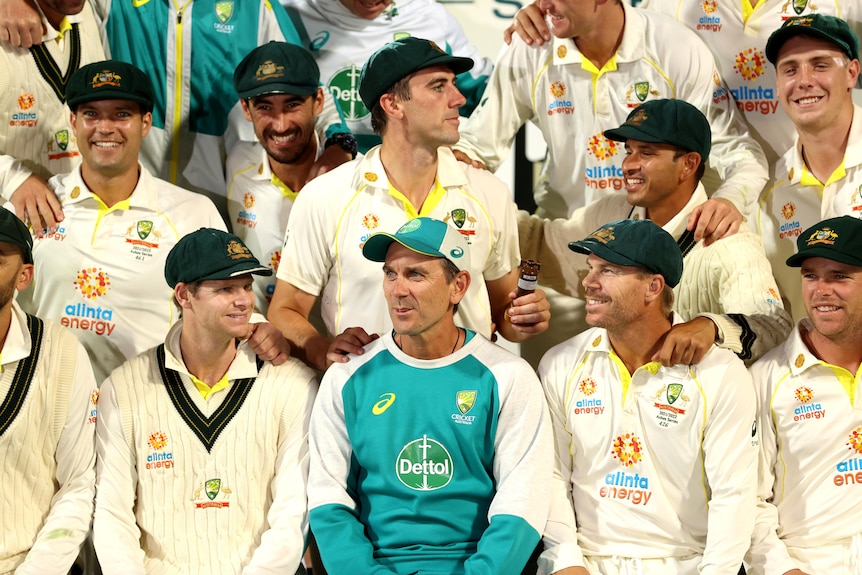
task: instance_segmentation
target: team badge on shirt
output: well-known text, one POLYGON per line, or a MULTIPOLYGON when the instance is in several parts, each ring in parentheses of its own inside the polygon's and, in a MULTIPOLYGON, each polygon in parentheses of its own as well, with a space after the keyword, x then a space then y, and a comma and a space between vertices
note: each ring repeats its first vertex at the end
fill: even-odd
POLYGON ((31 111, 36 102, 35 97, 29 93, 25 92, 18 97, 17 102, 18 112, 13 113, 9 123, 10 127, 35 127, 38 122, 38 117, 36 113, 31 111))
POLYGON ((791 7, 796 16, 802 15, 802 14, 808 6, 810 0, 790 0, 783 3, 781 13, 784 14, 788 14, 791 7))
POLYGON ((161 431, 155 431, 148 437, 147 444, 151 450, 146 459, 145 469, 149 470, 162 469, 168 470, 172 468, 174 464, 174 460, 172 451, 165 451, 168 444, 168 436, 161 431))
POLYGON ((396 466, 396 473, 400 482, 411 490, 422 491, 430 491, 443 488, 451 482, 454 474, 454 465, 450 453, 442 443, 423 435, 422 437, 414 440, 404 446, 397 457, 396 466))
POLYGON ((230 34, 236 26, 227 24, 232 18, 234 11, 234 2, 231 0, 222 0, 215 3, 215 14, 219 22, 214 23, 214 27, 218 32, 230 34))
POLYGON ((814 392, 810 387, 804 386, 800 386, 794 392, 794 397, 802 404, 794 409, 794 414, 793 421, 798 422, 813 419, 818 419, 825 418, 825 410, 820 403, 814 401, 814 392))
POLYGON ((477 390, 461 390, 456 393, 456 406, 459 412, 451 414, 451 419, 456 423, 460 424, 471 425, 477 416, 467 415, 474 407, 477 397, 477 390))
POLYGON ((679 416, 685 414, 687 405, 690 403, 690 398, 685 392, 684 385, 680 383, 672 383, 662 386, 652 397, 654 407, 659 410, 655 418, 660 427, 668 428, 670 424, 677 425, 679 416))
POLYGON ((198 485, 200 486, 195 490, 193 499, 197 509, 212 508, 222 508, 229 507, 229 497, 233 491, 222 484, 221 478, 212 478, 198 485))
POLYGON ((467 237, 468 243, 470 243, 470 236, 476 235, 476 231, 475 227, 478 220, 467 212, 466 209, 460 208, 456 208, 447 213, 443 220, 443 221, 448 223, 451 220, 455 225, 459 233, 467 237))
POLYGON ((660 97, 660 93, 658 90, 651 88, 649 81, 641 81, 633 84, 627 91, 625 97, 627 107, 631 109, 637 108, 642 103, 650 96, 656 97, 660 97))

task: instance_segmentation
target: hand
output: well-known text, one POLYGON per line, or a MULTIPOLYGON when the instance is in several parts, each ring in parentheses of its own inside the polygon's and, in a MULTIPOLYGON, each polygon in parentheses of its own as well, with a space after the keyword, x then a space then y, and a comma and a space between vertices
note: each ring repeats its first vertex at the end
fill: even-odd
POLYGON ((504 40, 507 44, 511 44, 513 33, 517 33, 520 38, 528 45, 532 45, 534 41, 537 46, 541 46, 546 42, 551 41, 551 35, 543 14, 538 5, 537 1, 523 7, 517 12, 512 23, 504 32, 504 40))
POLYGON ((42 37, 45 32, 42 22, 33 0, 5 0, 0 3, 0 41, 6 42, 13 47, 20 47, 26 49, 42 42, 42 37))
POLYGON ((689 218, 687 225, 687 230, 695 230, 695 241, 703 240, 707 246, 720 239, 736 233, 739 229, 742 219, 742 215, 732 203, 725 199, 718 198, 708 200, 695 208, 689 218))
POLYGON ((809 574, 799 569, 792 569, 792 570, 785 572, 784 575, 809 575, 809 574))
POLYGON ((537 289, 532 293, 516 298, 516 292, 509 293, 509 298, 513 300, 511 305, 506 311, 507 319, 516 331, 529 336, 540 334, 548 329, 550 318, 550 305, 543 290, 537 289))
POLYGON ((290 356, 290 345, 279 330, 279 329, 272 324, 267 322, 249 324, 249 334, 247 338, 250 346, 257 356, 266 361, 270 361, 274 365, 280 365, 286 362, 290 356))
POLYGON ((347 354, 363 355, 364 351, 363 346, 379 338, 378 334, 369 335, 362 327, 352 327, 345 330, 334 339, 330 345, 326 355, 326 363, 327 367, 333 363, 345 363, 349 361, 347 354))
POLYGON ((679 364, 688 365, 696 364, 700 362, 714 343, 717 336, 717 326, 712 320, 706 317, 697 317, 688 322, 675 325, 663 336, 660 350, 652 357, 652 361, 660 361, 662 365, 668 367, 679 364))
POLYGON ((590 575, 589 571, 584 567, 569 567, 555 572, 551 575, 590 575))
POLYGON ((452 149, 453 154, 457 160, 472 166, 472 167, 485 170, 487 169, 484 163, 473 159, 467 154, 462 151, 452 149))
MULTIPOLYGON (((55 232, 58 224, 64 219, 62 207, 55 194, 41 177, 31 174, 13 193, 10 200, 14 207, 16 213, 23 221, 28 222, 39 238, 47 234, 55 232)), ((0 5, 4 4, 0 0, 0 5)))
POLYGON ((310 169, 308 179, 309 181, 327 172, 352 159, 351 154, 337 145, 331 145, 325 148, 314 164, 310 169))

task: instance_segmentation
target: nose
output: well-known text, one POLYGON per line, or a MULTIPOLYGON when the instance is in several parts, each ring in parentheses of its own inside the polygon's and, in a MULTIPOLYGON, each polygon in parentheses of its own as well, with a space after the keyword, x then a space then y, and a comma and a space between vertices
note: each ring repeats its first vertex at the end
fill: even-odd
POLYGON ((290 123, 286 116, 282 114, 276 114, 272 122, 272 126, 274 131, 280 133, 284 132, 290 127, 290 123))
POLYGON ((453 92, 450 99, 450 108, 459 108, 465 104, 466 104, 466 99, 465 97, 456 86, 452 85, 452 90, 453 92))
POLYGON ((589 270, 584 278, 581 283, 586 290, 588 290, 592 287, 596 287, 597 283, 597 270, 589 270))
POLYGON ((409 290, 407 288, 407 280, 403 276, 399 275, 392 281, 392 295, 396 297, 403 297, 409 294, 409 290))
POLYGON ((799 70, 798 81, 800 85, 808 86, 812 85, 813 71, 811 67, 807 65, 802 65, 799 70))
POLYGON ((828 295, 832 293, 832 283, 823 278, 817 278, 815 285, 815 293, 819 295, 828 295))
POLYGON ((639 159, 635 153, 624 155, 621 166, 623 171, 628 173, 632 173, 637 171, 639 167, 639 159))

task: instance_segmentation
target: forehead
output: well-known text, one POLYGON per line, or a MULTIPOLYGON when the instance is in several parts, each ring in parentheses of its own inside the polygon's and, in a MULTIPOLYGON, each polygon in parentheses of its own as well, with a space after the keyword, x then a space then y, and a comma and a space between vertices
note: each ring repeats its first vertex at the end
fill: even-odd
POLYGON ((778 53, 776 65, 779 66, 786 61, 798 61, 819 58, 837 58, 842 59, 847 55, 835 44, 826 40, 804 34, 799 34, 786 41, 781 47, 778 53))
POLYGON ((404 266, 410 266, 412 267, 433 265, 433 262, 438 261, 442 264, 443 258, 418 253, 404 246, 396 241, 392 241, 387 251, 385 265, 392 267, 397 265, 404 266))
POLYGON ((633 273, 641 271, 646 269, 636 266, 622 265, 611 262, 600 257, 592 253, 587 256, 587 263, 592 268, 613 268, 626 273, 633 273))
POLYGON ((309 100, 312 96, 304 96, 282 93, 273 93, 269 94, 265 94, 251 98, 252 106, 260 104, 280 105, 286 102, 304 101, 309 100))
POLYGON ((23 251, 18 245, 8 242, 0 241, 0 257, 12 257, 16 256, 21 257, 23 262, 23 251))
POLYGON ((434 66, 422 69, 414 73, 408 82, 412 85, 422 85, 440 79, 448 79, 451 81, 455 76, 454 72, 447 66, 434 66))
POLYGON ((862 267, 853 265, 822 257, 809 257, 802 262, 801 269, 801 273, 812 272, 820 272, 829 271, 838 272, 847 275, 853 275, 862 274, 862 267))
POLYGON ((243 275, 231 278, 215 280, 204 280, 199 283, 200 287, 216 290, 226 287, 243 286, 254 280, 252 280, 252 274, 243 274, 243 275))
POLYGON ((108 99, 104 100, 96 100, 79 104, 77 108, 78 112, 85 110, 114 111, 131 111, 136 113, 140 113, 140 105, 136 102, 130 100, 116 99, 108 99))
POLYGON ((626 149, 641 150, 666 151, 675 152, 680 148, 671 144, 655 142, 648 142, 632 139, 631 138, 625 141, 625 145, 626 149))

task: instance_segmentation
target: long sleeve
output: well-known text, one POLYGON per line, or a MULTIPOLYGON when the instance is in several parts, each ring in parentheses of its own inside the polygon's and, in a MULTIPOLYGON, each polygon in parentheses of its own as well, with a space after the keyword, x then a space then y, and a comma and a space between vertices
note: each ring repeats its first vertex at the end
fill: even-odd
MULTIPOLYGON (((708 505, 707 538, 700 570, 701 575, 724 575, 737 572, 748 547, 753 528, 756 502, 757 460, 757 436, 755 427, 756 399, 750 375, 741 362, 730 362, 722 375, 722 385, 711 399, 714 404, 709 411, 702 441, 705 477, 710 494, 708 505)), ((719 375, 706 374, 704 378, 715 377, 719 375)))
POLYGON ((344 419, 344 407, 339 386, 333 384, 332 379, 324 377, 312 414, 309 436, 310 461, 309 484, 309 515, 311 526, 326 569, 331 573, 360 573, 370 575, 394 574, 373 558, 373 546, 364 533, 365 528, 359 519, 357 505, 354 498, 355 488, 352 466, 352 450, 344 419), (318 500, 323 500, 328 503, 316 506, 318 500))
POLYGON ((134 509, 136 496, 137 474, 133 449, 124 436, 121 413, 112 378, 108 378, 100 387, 100 414, 96 429, 97 471, 97 493, 93 532, 94 545, 103 571, 106 575, 145 575, 144 564, 144 553, 139 543, 141 534, 137 525, 134 509))
POLYGON ((489 525, 480 538, 476 552, 465 563, 465 573, 469 575, 519 575, 539 540, 547 518, 551 485, 553 440, 545 402, 540 383, 525 364, 521 372, 514 375, 506 397, 501 401, 498 428, 494 443, 494 473, 496 489, 489 511, 489 525))
POLYGON ((534 116, 530 90, 533 84, 533 66, 529 61, 529 47, 523 44, 519 38, 513 38, 512 45, 505 47, 494 65, 494 69, 489 78, 481 103, 475 110, 467 122, 462 125, 460 141, 453 147, 483 162, 490 171, 496 171, 507 158, 514 138, 520 127, 534 116))
POLYGON ((538 575, 547 575, 568 567, 585 566, 583 554, 577 542, 577 527, 572 496, 572 462, 575 455, 572 449, 571 433, 566 429, 566 423, 564 399, 555 388, 554 382, 566 381, 566 374, 555 371, 560 362, 540 362, 539 372, 548 405, 554 440, 555 453, 551 492, 551 503, 549 517, 543 534, 544 550, 538 561, 538 575))
POLYGON ((32 173, 19 161, 12 156, 0 154, 0 197, 4 200, 9 201, 12 195, 32 173))
POLYGON ((72 565, 89 530, 93 513, 93 502, 95 490, 95 448, 94 439, 95 421, 90 406, 92 395, 97 388, 88 357, 83 347, 77 343, 74 378, 71 384, 65 422, 57 444, 55 480, 59 488, 53 498, 50 510, 24 562, 16 571, 16 575, 42 575, 67 571, 72 565))
POLYGON ((304 380, 296 379, 274 383, 278 385, 290 385, 295 389, 285 407, 280 424, 278 449, 275 476, 271 482, 272 502, 267 514, 268 529, 262 533, 260 545, 255 550, 249 563, 243 570, 243 575, 266 575, 272 573, 293 573, 302 559, 308 530, 307 499, 306 495, 309 463, 308 440, 309 421, 315 398, 317 383, 310 371, 303 370, 309 377, 304 380))

